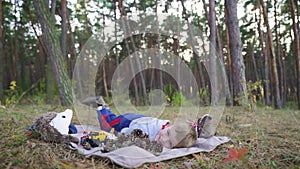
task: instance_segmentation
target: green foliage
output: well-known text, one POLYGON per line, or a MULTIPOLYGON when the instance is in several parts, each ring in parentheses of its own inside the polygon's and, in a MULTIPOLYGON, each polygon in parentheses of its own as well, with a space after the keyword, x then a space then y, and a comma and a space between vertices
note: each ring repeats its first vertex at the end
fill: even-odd
POLYGON ((205 88, 201 88, 199 91, 200 101, 200 105, 207 105, 205 106, 209 105, 210 99, 209 100, 210 96, 210 93, 208 88, 207 87, 205 88))
POLYGON ((178 91, 174 85, 172 84, 168 84, 164 86, 164 94, 165 92, 167 102, 172 105, 177 106, 186 105, 186 99, 182 93, 178 91))
POLYGON ((20 95, 20 93, 18 89, 17 82, 15 81, 11 81, 10 84, 9 89, 5 90, 5 105, 8 106, 15 104, 20 95))
POLYGON ((277 167, 276 162, 270 159, 269 162, 270 163, 265 164, 265 166, 273 168, 276 168, 277 167))
POLYGON ((179 92, 175 92, 174 96, 172 98, 172 104, 175 106, 179 106, 186 105, 186 98, 179 92))
MULTIPOLYGON (((44 71, 45 56, 33 28, 37 28, 38 20, 32 1, 3 1, 3 20, 4 36, 7 37, 3 48, 7 58, 7 64, 4 68, 8 73, 6 79, 11 79, 13 69, 9 70, 10 67, 15 66, 15 68, 25 67, 25 76, 21 78, 17 76, 19 89, 15 90, 9 89, 5 91, 5 99, 3 105, 6 101, 8 105, 14 104, 22 92, 29 88, 33 82, 30 78, 35 75, 37 79, 45 76, 44 71), (12 57, 18 61, 17 65, 12 65, 12 57), (18 42, 23 45, 14 46, 18 42)), ((118 1, 100 0, 81 0, 74 2, 68 2, 68 8, 69 20, 72 28, 70 32, 73 37, 77 54, 88 39, 92 35, 100 32, 104 26, 103 24, 108 24, 115 19, 114 11, 117 12, 116 19, 120 19, 120 11, 118 1)), ((289 77, 296 77, 294 69, 295 65, 295 61, 292 54, 292 43, 283 39, 290 39, 291 22, 291 14, 289 1, 284 1, 273 4, 273 1, 266 1, 265 4, 268 12, 273 16, 275 5, 278 16, 278 24, 281 25, 278 37, 280 41, 280 46, 274 48, 281 48, 282 58, 285 62, 287 75, 292 75, 289 77)), ((242 11, 245 13, 239 13, 242 44, 252 43, 257 64, 262 63, 261 50, 259 47, 259 38, 257 30, 258 19, 261 14, 259 1, 254 1, 246 0, 239 3, 238 11, 242 11), (258 14, 255 17, 254 13, 258 14)), ((133 31, 141 22, 130 19, 134 12, 141 14, 145 12, 152 14, 158 13, 160 18, 161 13, 165 14, 171 11, 180 11, 181 6, 180 1, 168 0, 163 2, 158 0, 158 11, 155 11, 156 1, 143 0, 139 1, 122 1, 123 6, 126 14, 129 18, 129 24, 133 31)), ((153 48, 157 46, 157 34, 149 36, 143 35, 133 35, 133 42, 129 39, 123 39, 123 34, 120 28, 116 27, 118 43, 106 58, 109 62, 114 64, 115 54, 117 49, 120 64, 133 51, 132 44, 139 48, 149 45, 153 48), (126 47, 126 43, 129 43, 129 48, 126 47)), ((209 29, 208 20, 205 16, 204 11, 200 12, 195 8, 188 8, 186 12, 192 25, 198 27, 201 31, 194 32, 195 38, 202 32, 204 36, 208 35, 209 29)), ((179 23, 177 17, 182 14, 172 14, 165 18, 159 29, 169 31, 172 35, 181 34, 187 30, 185 21, 179 23)), ((224 42, 226 38, 225 24, 224 15, 224 1, 216 1, 215 7, 220 37, 224 42)), ((162 47, 169 52, 173 52, 174 44, 170 39, 181 39, 176 36, 172 37, 160 35, 160 42, 162 47)), ((34 102, 40 104, 44 102, 45 93, 42 86, 38 89, 30 92, 31 97, 27 97, 34 102)), ((200 89, 200 103, 206 105, 209 103, 209 93, 207 89, 200 89)), ((53 25, 53 31, 56 36, 61 35, 61 23, 59 18, 53 25)), ((191 47, 181 41, 176 51, 180 54, 191 47)), ((168 102, 173 104, 175 96, 176 90, 170 92, 165 90, 168 102)), ((150 21, 149 25, 155 25, 155 15, 150 16, 143 16, 145 20, 150 21)), ((60 15, 60 3, 57 3, 56 10, 56 20, 60 15)), ((195 64, 193 58, 188 64, 190 69, 194 70, 195 64)), ((295 88, 292 78, 288 78, 286 83, 295 88)), ((228 56, 226 43, 224 43, 224 56, 228 56)), ((249 95, 250 99, 249 109, 254 97, 249 95)), ((261 29, 265 30, 264 22, 262 19, 261 29)), ((71 43, 67 44, 69 51, 73 47, 71 43)), ((106 38, 110 38, 114 44, 114 37, 109 37, 105 34, 106 38)), ((107 71, 112 73, 114 68, 110 67, 107 71)), ((257 72, 261 74, 262 70, 259 66, 257 72)), ((286 101, 296 101, 295 96, 291 99, 286 101)), ((293 107, 298 108, 291 102, 287 102, 293 107)), ((210 2, 206 2, 207 8, 210 2)), ((275 36, 275 30, 271 33, 275 36)), ((4 84, 10 83, 4 80, 4 84)), ((242 49, 247 52, 247 48, 242 49)), ((141 101, 146 98, 140 98, 141 101)))
MULTIPOLYGON (((45 104, 46 94, 46 81, 44 77, 39 83, 38 87, 34 88, 32 91, 32 95, 30 95, 28 99, 30 98, 34 103, 39 105, 44 104, 45 104)), ((57 91, 57 86, 56 89, 57 91)))
POLYGON ((244 98, 242 94, 241 93, 239 97, 235 98, 234 97, 234 101, 238 102, 240 105, 244 105, 246 109, 246 110, 251 111, 255 111, 257 103, 258 100, 262 100, 264 96, 264 92, 262 84, 263 84, 263 81, 261 80, 259 80, 255 82, 250 81, 246 84, 247 90, 246 88, 246 93, 248 98, 247 102, 244 102, 243 104, 244 98))
POLYGON ((250 101, 251 102, 255 103, 258 101, 256 100, 261 100, 264 96, 263 88, 262 84, 263 82, 262 80, 258 80, 260 81, 252 82, 251 81, 247 83, 247 94, 250 101))
POLYGON ((37 86, 32 86, 27 89, 28 90, 23 91, 17 86, 17 82, 16 81, 12 81, 10 84, 9 89, 6 90, 5 97, 5 103, 4 105, 5 107, 14 106, 20 102, 21 100, 25 100, 25 102, 28 102, 38 104, 38 105, 45 104, 46 92, 46 85, 45 78, 43 78, 43 79, 39 81, 37 86))
POLYGON ((172 99, 174 95, 177 90, 174 85, 170 83, 170 84, 165 85, 164 88, 164 94, 165 92, 167 102, 170 103, 172 102, 172 99))
POLYGON ((166 96, 166 99, 168 103, 172 103, 173 100, 172 100, 175 95, 175 94, 177 91, 176 87, 172 84, 171 83, 164 86, 164 90, 163 90, 166 96))

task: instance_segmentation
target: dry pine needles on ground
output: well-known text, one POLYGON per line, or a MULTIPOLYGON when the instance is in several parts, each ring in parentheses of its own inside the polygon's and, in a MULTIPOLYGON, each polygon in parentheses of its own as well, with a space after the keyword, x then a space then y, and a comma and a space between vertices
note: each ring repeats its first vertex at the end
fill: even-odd
MULTIPOLYGON (((300 164, 300 132, 299 134, 300 112, 297 110, 274 110, 262 108, 257 108, 256 112, 248 112, 242 108, 229 108, 224 113, 218 127, 218 135, 225 135, 231 137, 232 141, 216 148, 213 152, 207 153, 199 153, 184 157, 161 162, 154 164, 146 164, 139 168, 238 168, 299 168, 300 164), (247 149, 248 152, 243 159, 225 163, 224 160, 227 156, 227 151, 233 149, 247 149)), ((109 159, 96 157, 86 158, 74 151, 67 149, 63 144, 46 143, 37 137, 27 138, 25 128, 31 125, 33 118, 38 114, 43 114, 45 110, 58 111, 66 109, 62 107, 54 107, 47 105, 20 105, 12 109, 0 109, 0 118, 1 130, 0 137, 1 143, 0 168, 113 168, 122 168, 112 163, 109 159)), ((166 108, 165 118, 173 117, 173 108, 166 108)), ((78 123, 78 119, 74 118, 74 123, 78 123)))

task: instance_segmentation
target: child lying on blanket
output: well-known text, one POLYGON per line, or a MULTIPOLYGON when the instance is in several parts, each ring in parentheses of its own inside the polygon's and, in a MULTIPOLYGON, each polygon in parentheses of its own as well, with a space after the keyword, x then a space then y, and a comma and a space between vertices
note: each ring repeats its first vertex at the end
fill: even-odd
POLYGON ((143 115, 130 113, 124 114, 117 116, 110 110, 106 108, 105 103, 102 97, 101 97, 96 100, 98 105, 97 110, 98 118, 100 125, 101 129, 110 132, 112 128, 117 132, 123 133, 126 135, 130 134, 134 129, 141 129, 144 133, 148 135, 150 140, 154 140, 162 145, 167 148, 179 148, 190 147, 194 145, 198 137, 209 137, 215 134, 210 129, 211 125, 210 121, 213 119, 207 114, 205 115, 197 121, 197 123, 192 123, 187 122, 179 121, 173 124, 168 120, 163 120, 152 117, 147 117, 143 115))

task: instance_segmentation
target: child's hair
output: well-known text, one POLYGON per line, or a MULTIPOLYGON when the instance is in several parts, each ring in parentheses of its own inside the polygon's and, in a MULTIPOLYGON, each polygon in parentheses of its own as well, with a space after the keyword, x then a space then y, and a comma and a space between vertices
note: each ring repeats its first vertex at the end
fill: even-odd
POLYGON ((173 124, 173 125, 175 133, 176 133, 175 136, 178 140, 178 143, 172 148, 185 148, 193 146, 196 143, 197 137, 195 129, 192 125, 185 121, 178 121, 173 124))

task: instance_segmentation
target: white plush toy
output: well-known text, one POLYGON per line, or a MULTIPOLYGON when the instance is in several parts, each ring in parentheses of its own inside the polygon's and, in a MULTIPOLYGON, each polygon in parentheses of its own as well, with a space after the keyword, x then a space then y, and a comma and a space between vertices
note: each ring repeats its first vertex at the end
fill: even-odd
POLYGON ((78 143, 79 139, 70 135, 69 134, 69 125, 70 125, 73 113, 72 110, 68 109, 63 112, 59 113, 54 112, 50 112, 40 115, 36 116, 33 122, 34 129, 38 132, 40 133, 42 139, 46 141, 53 142, 62 143, 66 143, 73 142, 78 143))
POLYGON ((69 126, 71 122, 73 114, 72 110, 70 109, 68 109, 63 112, 57 114, 55 118, 51 120, 50 125, 57 129, 61 134, 68 134, 69 130, 69 126))

